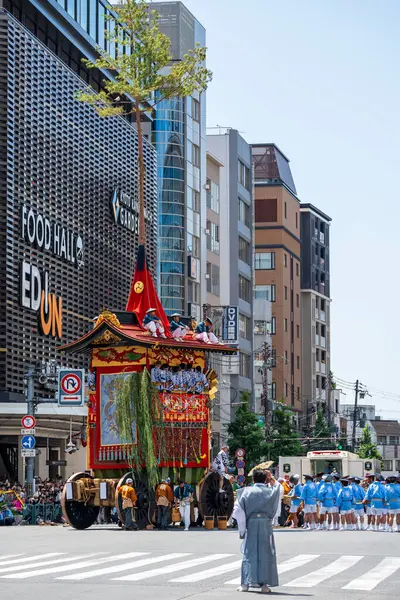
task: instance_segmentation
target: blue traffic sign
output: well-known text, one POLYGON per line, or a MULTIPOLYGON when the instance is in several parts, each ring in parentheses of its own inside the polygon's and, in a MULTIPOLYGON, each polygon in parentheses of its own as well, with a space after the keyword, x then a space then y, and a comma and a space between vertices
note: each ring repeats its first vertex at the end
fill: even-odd
POLYGON ((34 437, 31 435, 27 435, 22 438, 21 443, 22 448, 27 449, 34 449, 36 444, 36 442, 35 437, 34 437))

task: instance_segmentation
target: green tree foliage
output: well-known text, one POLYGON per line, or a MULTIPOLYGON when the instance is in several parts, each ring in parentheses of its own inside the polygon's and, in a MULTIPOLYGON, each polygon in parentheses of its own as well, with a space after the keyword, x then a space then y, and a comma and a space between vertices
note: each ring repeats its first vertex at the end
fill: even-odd
POLYGON ((251 411, 249 407, 250 398, 248 392, 242 392, 241 397, 242 404, 239 407, 236 412, 235 420, 230 423, 227 427, 228 437, 228 444, 231 457, 233 458, 237 449, 242 447, 245 451, 246 471, 250 471, 251 468, 260 463, 267 453, 268 447, 265 441, 265 432, 263 428, 259 426, 256 414, 251 411))
POLYGON ((121 0, 119 4, 111 7, 115 16, 105 16, 112 24, 111 31, 105 31, 105 36, 112 46, 116 45, 119 49, 116 56, 112 56, 102 48, 97 48, 99 55, 96 61, 84 60, 88 67, 107 71, 113 74, 113 78, 104 81, 102 90, 98 93, 91 91, 80 91, 77 95, 79 100, 93 106, 99 115, 105 118, 135 114, 138 134, 139 199, 140 214, 139 219, 139 233, 140 243, 145 243, 144 218, 144 192, 145 170, 141 118, 143 113, 152 112, 157 103, 165 99, 190 96, 196 92, 200 93, 206 90, 213 74, 204 66, 206 55, 206 48, 198 46, 191 50, 179 61, 172 62, 170 39, 159 30, 157 12, 151 9, 147 0, 121 0))
POLYGON ((372 442, 370 430, 367 424, 362 430, 362 436, 360 441, 360 445, 358 450, 358 454, 361 458, 366 459, 368 458, 373 459, 377 459, 382 460, 382 457, 379 452, 376 445, 372 442))
POLYGON ((268 458, 278 464, 279 456, 299 456, 304 455, 304 449, 301 443, 298 433, 293 425, 293 412, 286 405, 282 403, 273 411, 270 438, 268 445, 268 458))
POLYGON ((335 449, 336 445, 332 439, 332 431, 325 417, 323 410, 319 409, 318 408, 316 418, 315 425, 312 432, 310 444, 308 449, 313 450, 335 449))

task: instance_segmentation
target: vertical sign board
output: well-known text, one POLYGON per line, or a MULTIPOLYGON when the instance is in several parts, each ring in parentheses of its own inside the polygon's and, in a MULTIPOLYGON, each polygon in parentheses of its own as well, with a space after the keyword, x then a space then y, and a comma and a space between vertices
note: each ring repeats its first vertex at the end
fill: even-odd
POLYGON ((85 390, 84 379, 84 369, 66 369, 60 368, 58 375, 58 406, 83 406, 84 402, 84 394, 85 390))
POLYGON ((222 342, 227 344, 238 345, 238 306, 229 306, 224 308, 222 317, 221 340, 222 342))

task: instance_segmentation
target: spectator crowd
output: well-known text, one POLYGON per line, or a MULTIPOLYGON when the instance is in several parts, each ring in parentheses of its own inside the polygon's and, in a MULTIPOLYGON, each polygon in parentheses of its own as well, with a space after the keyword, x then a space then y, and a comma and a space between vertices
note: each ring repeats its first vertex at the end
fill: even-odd
POLYGON ((35 489, 34 493, 30 494, 25 486, 18 482, 13 481, 8 477, 4 476, 0 478, 0 525, 50 524, 55 523, 63 523, 61 507, 61 500, 64 483, 61 479, 50 479, 42 480, 37 477, 35 481, 35 489))

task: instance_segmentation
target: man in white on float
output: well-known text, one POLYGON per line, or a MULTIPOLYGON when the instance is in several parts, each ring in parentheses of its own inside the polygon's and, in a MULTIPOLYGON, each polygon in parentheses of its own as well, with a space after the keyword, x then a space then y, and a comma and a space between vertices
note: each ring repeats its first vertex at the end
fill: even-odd
POLYGON ((167 338, 164 331, 164 327, 160 318, 156 314, 156 308, 151 308, 146 311, 146 314, 143 320, 143 326, 151 333, 153 337, 158 337, 167 338))

